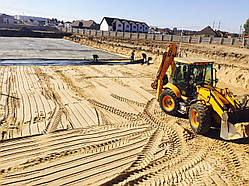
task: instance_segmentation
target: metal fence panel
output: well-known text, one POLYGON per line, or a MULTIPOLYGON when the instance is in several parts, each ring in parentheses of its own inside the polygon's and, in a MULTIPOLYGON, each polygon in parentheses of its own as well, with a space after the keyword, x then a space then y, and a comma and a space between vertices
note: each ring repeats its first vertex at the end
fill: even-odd
POLYGON ((213 37, 212 44, 219 44, 221 40, 220 38, 215 37, 214 39, 213 37))
POLYGON ((242 39, 235 39, 234 41, 234 45, 242 45, 242 39))
POLYGON ((223 44, 231 44, 231 42, 232 38, 223 38, 223 44))
POLYGON ((198 37, 195 36, 191 36, 191 43, 198 43, 198 37))
POLYGON ((117 32, 117 37, 123 37, 124 32, 117 32))
POLYGON ((63 32, 74 33, 90 35, 103 36, 108 36, 128 38, 138 39, 158 40, 166 41, 183 42, 199 43, 199 38, 201 39, 200 42, 206 44, 210 43, 211 41, 211 44, 221 44, 242 46, 242 44, 246 46, 247 47, 249 47, 249 39, 245 39, 244 43, 242 39, 228 38, 224 38, 216 37, 212 38, 208 37, 188 36, 167 35, 157 34, 136 33, 124 32, 107 31, 97 30, 80 29, 74 28, 61 28, 60 30, 63 32))
POLYGON ((102 35, 102 31, 101 30, 97 30, 96 33, 97 36, 101 36, 102 35))
POLYGON ((110 36, 116 36, 116 32, 114 31, 110 31, 110 36))
POLYGON ((164 35, 163 40, 164 41, 170 41, 171 35, 164 35))
POLYGON ((124 34, 124 38, 130 38, 131 37, 131 33, 129 32, 125 32, 124 34))
POLYGON ((83 34, 83 29, 79 29, 78 32, 79 34, 83 34))
POLYGON ((182 42, 189 42, 189 36, 182 36, 181 39, 182 42))
POLYGON ((162 41, 162 35, 160 34, 155 34, 155 40, 158 40, 162 41))
POLYGON ((180 42, 181 40, 181 36, 173 35, 173 41, 176 42, 180 42))
POLYGON ((139 35, 139 39, 146 39, 146 34, 144 33, 140 33, 139 35))
POLYGON ((201 39, 201 43, 206 44, 208 44, 210 41, 210 37, 202 37, 201 39))
POLYGON ((96 30, 91 30, 90 35, 96 35, 96 30))
POLYGON ((90 30, 86 30, 86 28, 84 31, 86 35, 90 35, 90 30))
POLYGON ((152 40, 154 39, 154 34, 148 34, 147 37, 147 39, 152 40))
POLYGON ((104 31, 103 34, 105 36, 109 36, 109 31, 104 31))
POLYGON ((131 33, 131 38, 136 39, 138 38, 138 33, 131 33))

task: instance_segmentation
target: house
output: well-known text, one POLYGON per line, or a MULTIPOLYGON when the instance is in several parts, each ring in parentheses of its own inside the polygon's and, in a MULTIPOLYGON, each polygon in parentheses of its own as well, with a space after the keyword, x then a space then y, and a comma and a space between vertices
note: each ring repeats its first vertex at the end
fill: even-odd
POLYGON ((154 26, 151 26, 149 29, 149 33, 160 33, 159 30, 159 28, 154 26))
POLYGON ((178 30, 177 28, 173 28, 172 33, 173 35, 184 36, 191 36, 196 34, 196 31, 182 29, 178 30))
POLYGON ((229 33, 224 31, 218 30, 214 31, 216 32, 218 37, 226 37, 227 38, 229 34, 229 33))
POLYGON ((118 31, 122 32, 123 30, 124 24, 123 26, 122 20, 116 19, 114 19, 113 24, 112 22, 113 28, 114 31, 118 31))
POLYGON ((100 30, 107 31, 112 31, 129 32, 133 32, 148 33, 149 29, 149 27, 146 23, 138 21, 129 20, 116 18, 106 17, 104 17, 101 22, 100 25, 100 30))
POLYGON ((5 14, 0 14, 0 24, 14 24, 14 16, 12 16, 5 14))
POLYGON ((97 30, 99 29, 99 23, 98 25, 95 21, 91 20, 86 20, 88 21, 84 20, 75 20, 77 21, 73 21, 73 23, 71 25, 72 28, 86 29, 90 29, 97 30))
POLYGON ((143 27, 143 33, 148 33, 149 31, 149 27, 146 23, 142 23, 143 27))
POLYGON ((131 27, 131 32, 137 32, 138 31, 137 24, 136 23, 131 21, 130 23, 131 27))
POLYGON ((196 32, 196 35, 201 35, 207 37, 218 37, 218 34, 209 26, 206 27, 200 31, 196 32))
POLYGON ((158 28, 158 32, 161 34, 168 34, 169 35, 173 34, 173 31, 171 29, 167 28, 158 28))
POLYGON ((143 25, 140 23, 136 23, 137 25, 137 32, 142 33, 143 33, 143 25))
POLYGON ((126 32, 131 32, 131 26, 130 22, 127 21, 127 20, 123 20, 125 21, 122 21, 123 25, 123 31, 126 32))
POLYGON ((44 26, 48 24, 49 23, 49 19, 47 18, 37 17, 27 16, 18 15, 14 16, 15 18, 15 19, 24 24, 27 24, 39 26, 44 26))
POLYGON ((71 28, 71 25, 72 23, 68 21, 64 23, 64 27, 67 28, 71 28))

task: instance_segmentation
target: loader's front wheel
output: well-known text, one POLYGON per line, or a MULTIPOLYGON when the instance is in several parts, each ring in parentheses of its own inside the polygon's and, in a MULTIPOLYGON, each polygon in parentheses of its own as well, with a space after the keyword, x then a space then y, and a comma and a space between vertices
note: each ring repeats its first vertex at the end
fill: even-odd
POLYGON ((177 97, 174 92, 170 89, 165 89, 167 90, 164 90, 161 94, 159 98, 159 103, 161 108, 166 114, 175 115, 178 113, 179 107, 179 101, 177 97))
POLYGON ((189 110, 189 119, 191 127, 194 132, 198 134, 203 134, 207 133, 209 129, 211 124, 210 113, 210 112, 207 106, 206 105, 199 103, 198 103, 191 105, 191 106, 189 110))

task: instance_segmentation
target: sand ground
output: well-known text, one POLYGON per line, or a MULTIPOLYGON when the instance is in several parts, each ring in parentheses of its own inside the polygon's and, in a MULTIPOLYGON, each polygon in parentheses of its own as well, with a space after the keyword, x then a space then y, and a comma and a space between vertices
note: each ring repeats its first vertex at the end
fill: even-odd
MULTIPOLYGON (((200 136, 192 133, 187 119, 168 116, 161 111, 155 98, 155 93, 150 86, 157 70, 157 66, 137 65, 93 65, 91 66, 16 66, 0 67, 0 77, 1 91, 4 95, 0 95, 0 116, 2 135, 2 140, 0 144, 0 185, 111 185, 116 184, 123 185, 127 184, 150 185, 242 185, 249 184, 249 149, 248 140, 241 140, 233 142, 226 142, 217 137, 218 131, 212 129, 207 136, 200 136)), ((17 39, 23 43, 33 43, 33 50, 26 46, 10 50, 13 46, 14 38, 0 38, 0 58, 15 58, 15 53, 20 55, 16 58, 41 58, 45 56, 52 59, 61 58, 89 58, 95 50, 69 41, 48 39, 31 39, 27 38, 17 39), (6 48, 1 45, 4 39, 6 48), (42 50, 50 47, 54 50, 42 50), (87 55, 83 50, 90 50, 87 55)), ((120 56, 99 52, 99 55, 118 59, 120 56)), ((221 86, 226 86, 221 82, 221 86)))

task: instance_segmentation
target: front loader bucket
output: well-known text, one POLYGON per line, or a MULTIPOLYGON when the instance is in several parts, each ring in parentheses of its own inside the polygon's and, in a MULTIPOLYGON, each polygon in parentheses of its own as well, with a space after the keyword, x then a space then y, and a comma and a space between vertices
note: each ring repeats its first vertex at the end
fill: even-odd
POLYGON ((221 122, 221 126, 220 137, 226 140, 234 140, 236 139, 249 137, 249 108, 247 108, 242 110, 234 112, 229 112, 225 111, 222 116, 221 122))

